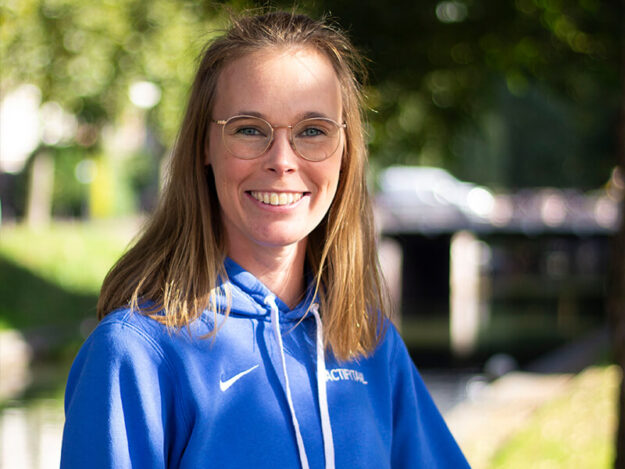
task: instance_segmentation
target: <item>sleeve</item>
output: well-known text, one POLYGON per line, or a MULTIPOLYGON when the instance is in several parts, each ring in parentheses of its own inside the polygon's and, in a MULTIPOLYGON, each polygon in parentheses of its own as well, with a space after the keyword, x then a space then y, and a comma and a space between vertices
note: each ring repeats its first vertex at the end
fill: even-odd
POLYGON ((434 403, 402 340, 396 330, 392 327, 394 336, 394 349, 391 362, 391 368, 394 374, 393 379, 393 429, 392 452, 392 469, 421 467, 431 469, 456 469, 469 468, 469 465, 445 423, 434 403))
POLYGON ((175 436, 180 434, 183 424, 177 420, 184 414, 175 411, 176 400, 172 372, 161 351, 143 331, 127 323, 109 322, 98 326, 82 347, 71 369, 66 389, 65 402, 66 419, 63 436, 61 462, 61 469, 86 468, 165 468, 176 450, 175 436))

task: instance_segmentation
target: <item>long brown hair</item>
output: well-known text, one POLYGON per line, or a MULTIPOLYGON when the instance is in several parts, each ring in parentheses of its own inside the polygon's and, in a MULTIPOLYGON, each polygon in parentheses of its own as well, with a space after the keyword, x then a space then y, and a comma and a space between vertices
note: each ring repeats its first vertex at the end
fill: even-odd
POLYGON ((115 265, 104 280, 98 304, 98 317, 102 318, 115 308, 130 306, 173 328, 185 326, 195 319, 208 307, 214 310, 217 280, 226 277, 223 265, 226 253, 225 240, 212 173, 204 164, 205 151, 208 146, 208 130, 218 77, 225 64, 244 55, 267 48, 290 46, 314 48, 330 59, 340 83, 346 132, 346 144, 337 192, 328 212, 318 227, 309 235, 307 257, 319 297, 326 342, 338 359, 346 359, 366 355, 373 350, 381 338, 388 309, 376 252, 372 210, 366 182, 367 154, 365 142, 362 86, 364 71, 361 57, 346 37, 328 21, 316 21, 304 15, 281 12, 272 12, 263 15, 235 18, 227 33, 209 44, 203 55, 191 91, 185 117, 171 157, 169 176, 157 209, 136 243, 115 265), (153 306, 145 307, 143 303, 148 298, 153 306), (160 309, 166 314, 154 314, 160 309))

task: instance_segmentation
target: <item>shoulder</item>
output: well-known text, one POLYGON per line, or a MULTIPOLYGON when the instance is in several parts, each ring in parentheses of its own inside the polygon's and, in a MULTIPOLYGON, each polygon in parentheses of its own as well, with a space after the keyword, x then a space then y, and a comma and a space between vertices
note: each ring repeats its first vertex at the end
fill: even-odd
POLYGON ((414 362, 407 346, 403 339, 399 330, 391 321, 387 319, 384 325, 384 335, 374 355, 378 360, 382 360, 388 368, 388 372, 391 380, 394 386, 399 387, 407 386, 418 393, 427 393, 422 377, 414 362))
POLYGON ((174 367, 170 364, 169 349, 175 348, 175 342, 180 339, 176 337, 175 331, 168 330, 166 326, 143 314, 129 309, 121 309, 113 312, 103 318, 83 344, 76 358, 73 368, 81 369, 83 365, 104 370, 113 370, 121 368, 158 368, 165 372, 173 372, 174 367))
POLYGON ((153 347, 155 349, 159 349, 163 339, 167 337, 168 333, 166 326, 151 318, 139 312, 124 308, 112 312, 103 318, 88 338, 85 344, 105 342, 110 346, 125 348, 135 343, 153 347))
POLYGON ((143 313, 124 308, 112 312, 102 319, 83 344, 74 362, 70 379, 87 369, 96 370, 100 373, 116 374, 124 370, 142 374, 151 373, 178 382, 180 378, 180 371, 192 360, 199 360, 207 350, 212 342, 203 339, 210 330, 210 326, 206 320, 198 320, 188 326, 177 329, 169 327, 143 313))
POLYGON ((381 332, 382 336, 378 346, 374 354, 384 353, 387 356, 389 360, 393 360, 399 354, 408 356, 408 351, 404 342, 397 328, 390 319, 386 318, 382 321, 381 332))
POLYGON ((147 389, 160 389, 164 393, 164 387, 171 390, 180 388, 176 364, 180 361, 171 353, 178 348, 176 342, 182 339, 158 322, 145 315, 124 308, 113 312, 103 318, 81 347, 72 365, 68 378, 66 390, 66 403, 70 403, 76 396, 79 389, 90 389, 94 387, 101 389, 120 389, 124 387, 141 387, 143 392, 147 389))
POLYGON ((111 312, 101 320, 87 340, 109 340, 122 345, 128 341, 139 342, 157 349, 166 349, 170 347, 176 347, 182 344, 207 334, 213 327, 208 318, 203 316, 184 327, 178 328, 169 327, 156 319, 165 313, 157 312, 151 315, 128 308, 123 308, 111 312))
POLYGON ((469 467, 462 453, 446 425, 409 353, 407 348, 396 327, 389 321, 380 347, 389 359, 389 372, 391 377, 393 417, 393 439, 392 462, 393 467, 464 468, 469 467))
POLYGON ((372 353, 361 358, 356 358, 351 362, 353 366, 357 366, 363 370, 367 370, 369 374, 374 373, 379 379, 383 378, 392 388, 404 379, 412 379, 413 376, 418 373, 406 346, 399 332, 394 324, 390 320, 386 319, 383 325, 380 329, 381 336, 377 346, 372 353))
POLYGON ((184 389, 171 359, 166 352, 168 332, 164 326, 146 316, 125 310, 118 310, 105 317, 86 340, 75 359, 69 374, 65 391, 65 411, 66 419, 63 444, 63 467, 87 467, 87 463, 109 467, 129 467, 137 464, 142 467, 163 467, 161 463, 154 463, 151 458, 164 453, 160 446, 166 437, 165 433, 168 428, 175 434, 185 434, 190 426, 191 416, 187 402, 182 398, 184 389), (139 459, 127 448, 141 448, 139 459), (134 431, 143 424, 147 431, 134 431))
POLYGON ((100 321, 94 332, 105 331, 109 329, 113 329, 117 331, 124 331, 124 333, 132 333, 142 335, 155 335, 166 334, 167 330, 164 325, 140 311, 133 310, 129 308, 121 308, 111 312, 100 321))

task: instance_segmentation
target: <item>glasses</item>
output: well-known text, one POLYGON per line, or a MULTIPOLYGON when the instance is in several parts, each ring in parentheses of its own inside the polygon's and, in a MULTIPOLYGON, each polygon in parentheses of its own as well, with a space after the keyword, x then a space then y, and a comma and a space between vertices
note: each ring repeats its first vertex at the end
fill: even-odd
POLYGON ((339 146, 341 139, 340 130, 346 128, 346 123, 340 124, 328 118, 309 118, 288 126, 273 126, 263 118, 245 115, 237 115, 225 120, 213 120, 212 122, 222 126, 222 136, 225 147, 232 155, 241 159, 254 159, 265 153, 273 143, 275 130, 281 128, 287 128, 289 132, 289 142, 294 151, 302 158, 311 161, 322 161, 332 156, 339 146))

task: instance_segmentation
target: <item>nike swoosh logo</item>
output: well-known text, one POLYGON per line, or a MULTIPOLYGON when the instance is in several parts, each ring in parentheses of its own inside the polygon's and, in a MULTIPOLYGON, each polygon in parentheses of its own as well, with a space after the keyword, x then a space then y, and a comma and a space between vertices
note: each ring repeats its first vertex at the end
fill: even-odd
POLYGON ((238 380, 258 367, 259 365, 257 364, 249 369, 239 373, 236 375, 225 381, 222 381, 220 378, 219 384, 220 390, 223 392, 227 390, 229 388, 238 380))

